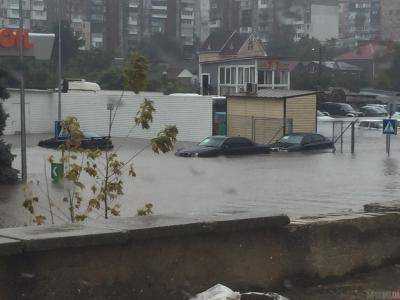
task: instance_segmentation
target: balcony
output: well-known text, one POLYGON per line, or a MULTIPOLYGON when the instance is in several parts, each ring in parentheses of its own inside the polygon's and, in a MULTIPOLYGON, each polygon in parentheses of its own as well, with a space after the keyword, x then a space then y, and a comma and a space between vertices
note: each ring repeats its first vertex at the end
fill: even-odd
POLYGON ((152 16, 152 18, 161 19, 167 19, 167 14, 154 13, 150 16, 152 16))
POLYGON ((131 25, 138 25, 139 24, 138 20, 133 18, 129 18, 128 20, 128 24, 131 25))
POLYGON ((167 11, 167 6, 160 6, 152 5, 152 7, 150 7, 154 10, 160 10, 167 11))

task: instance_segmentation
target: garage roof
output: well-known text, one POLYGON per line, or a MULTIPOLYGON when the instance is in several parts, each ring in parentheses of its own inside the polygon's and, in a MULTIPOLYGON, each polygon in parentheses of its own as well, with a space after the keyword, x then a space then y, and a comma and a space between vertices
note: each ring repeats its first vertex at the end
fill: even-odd
POLYGON ((249 93, 244 93, 233 95, 233 97, 259 98, 278 99, 296 98, 297 97, 316 94, 316 92, 314 91, 291 90, 269 89, 264 89, 262 90, 257 91, 259 92, 253 94, 249 93))

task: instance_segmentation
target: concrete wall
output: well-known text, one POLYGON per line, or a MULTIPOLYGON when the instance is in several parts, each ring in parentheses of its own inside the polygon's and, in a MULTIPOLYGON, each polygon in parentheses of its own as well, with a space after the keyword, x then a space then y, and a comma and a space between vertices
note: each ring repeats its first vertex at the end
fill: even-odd
POLYGON ((398 262, 400 258, 400 213, 368 213, 305 219, 289 222, 287 217, 264 217, 239 215, 234 219, 192 219, 185 217, 152 216, 139 218, 119 219, 100 224, 13 228, 0 230, 0 299, 184 299, 217 283, 221 283, 241 291, 256 290, 266 291, 280 288, 286 279, 296 286, 306 285, 344 276, 362 270, 379 267, 391 262, 398 262))
MULTIPOLYGON (((107 111, 107 103, 113 101, 119 104, 111 136, 118 137, 126 137, 129 132, 131 137, 144 138, 151 138, 166 125, 176 125, 179 130, 178 140, 196 142, 212 134, 212 98, 195 96, 169 96, 147 93, 136 95, 130 92, 126 92, 119 103, 121 92, 102 91, 98 92, 72 92, 62 95, 62 109, 63 117, 72 115, 77 117, 83 129, 89 131, 93 131, 99 134, 107 134, 108 130, 109 111, 107 111), (139 107, 145 98, 154 101, 156 111, 153 124, 149 130, 145 131, 138 129, 131 130, 134 123, 134 118, 139 107)), ((46 91, 28 90, 26 95, 27 129, 28 133, 48 133, 53 131, 54 121, 57 117, 58 94, 46 91)), ((4 134, 13 134, 20 131, 20 114, 19 95, 17 91, 11 91, 11 98, 4 103, 4 109, 10 114, 4 134)))

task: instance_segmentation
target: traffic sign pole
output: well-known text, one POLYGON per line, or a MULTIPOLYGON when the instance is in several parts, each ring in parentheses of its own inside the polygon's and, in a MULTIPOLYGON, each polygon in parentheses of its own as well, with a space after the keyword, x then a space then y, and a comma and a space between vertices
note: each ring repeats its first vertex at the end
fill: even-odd
POLYGON ((390 156, 390 151, 391 141, 391 137, 390 135, 386 135, 386 151, 388 156, 390 156))
POLYGON ((383 134, 387 135, 386 136, 386 152, 388 156, 390 156, 391 140, 391 135, 397 135, 398 124, 397 120, 390 118, 388 119, 383 120, 383 134))

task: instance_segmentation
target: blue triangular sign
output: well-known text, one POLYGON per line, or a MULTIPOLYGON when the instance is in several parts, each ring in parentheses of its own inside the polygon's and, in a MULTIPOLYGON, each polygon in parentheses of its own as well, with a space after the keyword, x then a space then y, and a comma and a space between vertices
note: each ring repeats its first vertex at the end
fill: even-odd
POLYGON ((394 128, 393 127, 391 122, 388 122, 385 128, 385 133, 388 134, 394 134, 395 132, 394 128))

